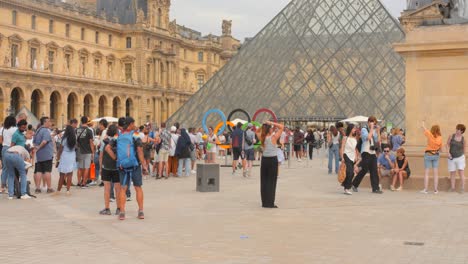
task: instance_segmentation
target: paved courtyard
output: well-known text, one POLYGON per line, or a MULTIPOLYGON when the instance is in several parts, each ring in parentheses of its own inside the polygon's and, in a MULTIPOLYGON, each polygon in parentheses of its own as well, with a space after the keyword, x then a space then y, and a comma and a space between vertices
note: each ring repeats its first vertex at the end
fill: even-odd
MULTIPOLYGON (((231 264, 256 263, 461 263, 468 263, 468 194, 446 193, 424 195, 413 191, 405 191, 398 193, 387 191, 382 195, 371 194, 369 189, 362 189, 350 197, 343 195, 334 175, 328 175, 324 158, 318 158, 310 162, 293 162, 291 170, 284 165, 281 169, 277 192, 277 204, 280 209, 261 209, 259 198, 259 167, 255 168, 253 176, 247 179, 240 174, 232 176, 230 168, 221 168, 221 191, 217 193, 199 193, 195 191, 195 176, 180 179, 158 180, 151 179, 144 182, 146 220, 136 220, 136 201, 129 202, 126 221, 118 221, 115 216, 99 216, 98 211, 103 208, 103 190, 99 186, 84 190, 73 188, 72 195, 39 195, 37 199, 25 200, 7 200, 7 195, 0 195, 0 249, 0 263, 199 263, 231 264)), ((113 212, 116 204, 111 204, 113 212)))

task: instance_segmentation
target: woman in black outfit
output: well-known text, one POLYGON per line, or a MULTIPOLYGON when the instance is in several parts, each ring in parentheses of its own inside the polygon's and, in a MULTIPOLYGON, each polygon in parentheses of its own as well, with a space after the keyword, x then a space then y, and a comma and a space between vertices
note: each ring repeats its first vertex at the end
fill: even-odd
POLYGON ((275 197, 277 181, 278 169, 277 147, 276 147, 278 139, 279 139, 283 131, 284 125, 268 121, 263 124, 261 129, 256 132, 261 141, 263 152, 261 163, 261 191, 262 207, 267 208, 278 208, 275 204, 275 197), (279 129, 273 133, 275 127, 279 129))

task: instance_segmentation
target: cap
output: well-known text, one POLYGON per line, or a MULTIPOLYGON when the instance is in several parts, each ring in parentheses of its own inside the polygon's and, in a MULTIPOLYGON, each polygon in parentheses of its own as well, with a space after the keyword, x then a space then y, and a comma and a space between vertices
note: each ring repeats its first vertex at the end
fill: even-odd
POLYGON ((175 126, 171 126, 170 132, 171 131, 172 132, 176 132, 177 128, 175 126))
POLYGON ((248 125, 246 125, 250 128, 254 126, 253 125, 252 123, 248 123, 248 125))

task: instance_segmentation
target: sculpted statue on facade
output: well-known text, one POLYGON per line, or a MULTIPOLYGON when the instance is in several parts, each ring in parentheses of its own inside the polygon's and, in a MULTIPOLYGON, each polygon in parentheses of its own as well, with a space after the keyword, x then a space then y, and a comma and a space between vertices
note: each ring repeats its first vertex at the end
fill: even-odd
POLYGON ((168 27, 170 35, 175 35, 177 32, 177 23, 175 19, 173 21, 169 23, 169 29, 168 27))
POLYGON ((10 47, 8 44, 5 52, 4 62, 4 66, 10 66, 10 56, 11 50, 10 52, 10 47))
POLYGON ((137 15, 137 19, 136 22, 139 23, 143 23, 145 19, 145 15, 143 10, 142 9, 138 9, 137 15))
POLYGON ((222 32, 223 36, 231 36, 231 30, 232 24, 232 20, 223 20, 222 25, 222 32))

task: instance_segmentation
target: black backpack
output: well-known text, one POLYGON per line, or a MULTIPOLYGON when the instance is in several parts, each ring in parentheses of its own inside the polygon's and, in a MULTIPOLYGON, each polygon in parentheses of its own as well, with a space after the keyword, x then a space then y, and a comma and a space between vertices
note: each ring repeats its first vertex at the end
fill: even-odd
MULTIPOLYGON (((16 196, 19 200, 21 197, 21 187, 19 177, 17 173, 17 170, 15 169, 14 190, 14 196, 16 196)), ((26 194, 27 194, 31 197, 36 198, 36 196, 32 195, 30 191, 30 185, 31 183, 28 179, 26 187, 26 194)))
POLYGON ((246 131, 244 131, 244 135, 245 141, 248 146, 251 146, 253 143, 253 141, 248 138, 247 135, 246 131))

